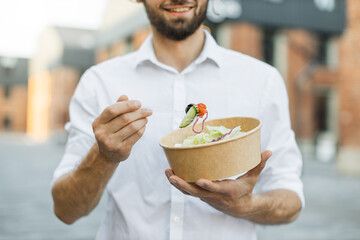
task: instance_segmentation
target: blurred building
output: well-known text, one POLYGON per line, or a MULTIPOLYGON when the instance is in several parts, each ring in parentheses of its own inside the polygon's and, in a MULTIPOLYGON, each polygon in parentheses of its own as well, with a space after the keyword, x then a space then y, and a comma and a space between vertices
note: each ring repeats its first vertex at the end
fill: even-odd
POLYGON ((150 33, 149 22, 142 4, 139 4, 132 1, 128 1, 108 0, 108 4, 105 10, 103 20, 99 32, 96 47, 96 62, 98 63, 114 57, 123 55, 139 48, 142 43, 150 33))
POLYGON ((28 59, 17 58, 7 57, 0 57, 0 131, 8 131, 25 132, 26 128, 26 109, 27 101, 28 59))
POLYGON ((30 62, 29 94, 28 115, 28 132, 33 136, 41 139, 46 138, 49 134, 63 129, 65 124, 69 119, 68 108, 71 97, 80 78, 84 71, 95 63, 95 59, 94 48, 96 40, 96 36, 94 31, 61 27, 47 27, 40 36, 37 54, 30 62))
MULTIPOLYGON (((304 153, 316 155, 319 160, 328 161, 336 159, 340 170, 349 174, 360 174, 360 85, 358 81, 360 77, 360 48, 358 43, 360 38, 360 1, 356 0, 231 0, 221 1, 211 0, 206 24, 211 30, 213 35, 221 45, 250 55, 275 66, 282 73, 288 89, 292 126, 296 133, 299 142, 304 153)), ((100 62, 113 57, 122 55, 139 47, 149 33, 149 24, 141 4, 137 4, 130 1, 123 1, 110 0, 96 47, 96 62, 100 62), (123 14, 124 9, 131 9, 123 14)))

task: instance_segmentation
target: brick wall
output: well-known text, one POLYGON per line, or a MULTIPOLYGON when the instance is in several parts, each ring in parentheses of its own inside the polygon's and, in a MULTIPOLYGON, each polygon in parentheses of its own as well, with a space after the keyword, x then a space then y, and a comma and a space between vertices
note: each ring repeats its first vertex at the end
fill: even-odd
POLYGON ((26 130, 26 121, 27 99, 27 87, 22 85, 15 85, 11 87, 8 97, 5 97, 5 91, 3 86, 0 86, 0 130, 6 130, 12 131, 23 132, 26 130), (5 129, 4 122, 6 117, 9 121, 9 126, 5 129))
POLYGON ((348 6, 347 11, 348 19, 347 28, 345 33, 340 40, 340 55, 339 53, 340 61, 339 60, 340 67, 339 85, 340 99, 340 141, 343 146, 354 147, 360 147, 360 1, 356 0, 348 0, 348 6))
POLYGON ((315 37, 307 31, 298 29, 299 30, 287 30, 286 34, 288 41, 288 65, 287 76, 283 76, 287 79, 287 86, 289 97, 290 113, 292 122, 292 126, 295 131, 298 138, 307 139, 313 138, 314 134, 314 126, 313 122, 314 116, 313 108, 314 104, 313 92, 312 91, 314 86, 310 79, 313 75, 313 67, 310 63, 315 54, 315 37))
POLYGON ((230 41, 229 48, 243 53, 262 60, 263 55, 262 52, 262 32, 260 28, 248 23, 240 23, 238 24, 232 24, 229 26, 230 30, 230 41))
POLYGON ((50 130, 62 130, 66 122, 69 121, 69 105, 70 101, 80 77, 80 72, 76 69, 69 67, 64 67, 64 66, 53 70, 51 73, 51 94, 50 117, 50 130))
POLYGON ((341 146, 337 159, 340 171, 347 174, 356 175, 360 175, 360 43, 360 1, 356 0, 347 0, 347 28, 344 34, 339 41, 339 104, 340 112, 339 116, 340 142, 341 146))

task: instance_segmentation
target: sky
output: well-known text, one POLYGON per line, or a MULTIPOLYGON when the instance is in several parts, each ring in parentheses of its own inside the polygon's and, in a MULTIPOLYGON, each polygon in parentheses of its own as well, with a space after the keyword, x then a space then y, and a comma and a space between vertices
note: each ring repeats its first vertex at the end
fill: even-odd
POLYGON ((45 27, 51 25, 91 29, 97 29, 100 24, 107 0, 0 0, 0 56, 21 57, 30 58, 36 53, 37 41, 40 34, 45 27))

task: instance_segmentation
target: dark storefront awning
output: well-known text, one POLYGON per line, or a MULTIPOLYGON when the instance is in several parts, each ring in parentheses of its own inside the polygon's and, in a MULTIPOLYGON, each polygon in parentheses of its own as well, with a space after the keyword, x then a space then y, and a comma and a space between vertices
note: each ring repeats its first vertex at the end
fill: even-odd
POLYGON ((321 32, 331 34, 340 34, 344 31, 346 24, 346 0, 223 0, 223 2, 217 0, 213 0, 215 3, 213 7, 216 13, 211 12, 212 7, 209 8, 208 18, 210 22, 239 21, 255 23, 266 27, 283 28, 302 28, 318 32, 321 32))

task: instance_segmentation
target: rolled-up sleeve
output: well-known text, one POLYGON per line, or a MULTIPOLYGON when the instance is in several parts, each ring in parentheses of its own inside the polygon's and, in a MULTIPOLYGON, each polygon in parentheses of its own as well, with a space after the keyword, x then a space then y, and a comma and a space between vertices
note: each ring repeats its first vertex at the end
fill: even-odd
POLYGON ((79 82, 70 103, 69 109, 70 121, 65 125, 65 129, 68 133, 68 139, 66 145, 65 151, 60 163, 56 169, 53 176, 52 185, 54 184, 57 179, 65 174, 70 172, 75 169, 86 155, 95 141, 94 135, 92 129, 92 124, 97 115, 98 108, 94 88, 94 81, 96 81, 96 76, 90 69, 84 73, 79 82))
POLYGON ((305 202, 303 190, 303 185, 301 180, 302 166, 302 157, 296 142, 294 133, 291 127, 289 112, 288 96, 284 82, 278 71, 274 70, 268 81, 263 93, 264 99, 261 111, 261 117, 262 122, 261 137, 262 151, 267 150, 272 150, 272 156, 268 161, 259 178, 255 191, 260 193, 278 189, 285 189, 290 190, 296 193, 300 199, 303 207, 305 206, 305 202))

